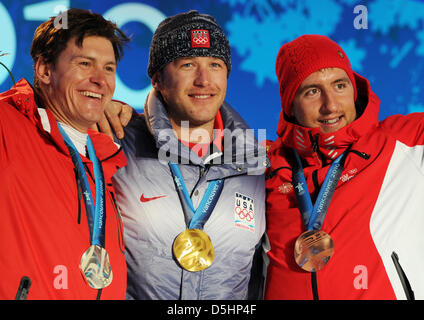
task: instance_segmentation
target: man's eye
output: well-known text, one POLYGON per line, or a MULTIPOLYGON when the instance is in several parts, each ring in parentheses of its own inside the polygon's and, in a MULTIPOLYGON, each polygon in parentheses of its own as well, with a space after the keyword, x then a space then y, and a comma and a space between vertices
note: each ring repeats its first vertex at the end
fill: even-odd
POLYGON ((347 85, 344 83, 338 83, 337 85, 337 89, 341 89, 339 90, 346 88, 347 85))
POLYGON ((314 88, 309 90, 304 94, 307 96, 312 96, 318 93, 320 91, 316 88, 314 88))
POLYGON ((115 72, 115 68, 111 66, 107 66, 106 69, 107 71, 111 72, 115 72))
POLYGON ((89 66, 89 62, 87 61, 81 61, 79 64, 82 66, 89 66))

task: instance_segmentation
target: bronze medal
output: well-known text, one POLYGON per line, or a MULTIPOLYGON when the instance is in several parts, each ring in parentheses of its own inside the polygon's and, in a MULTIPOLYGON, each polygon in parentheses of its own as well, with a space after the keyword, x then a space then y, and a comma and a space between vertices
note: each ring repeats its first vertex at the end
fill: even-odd
POLYGON ((199 229, 188 229, 178 235, 173 244, 173 251, 174 255, 181 267, 191 272, 195 272, 203 270, 209 267, 212 263, 214 259, 214 249, 211 240, 207 233, 199 229))
POLYGON ((86 281, 92 288, 97 289, 101 289, 107 287, 112 282, 113 276, 109 259, 108 254, 106 250, 100 246, 96 245, 92 245, 86 250, 82 256, 80 264, 80 269, 86 281))
POLYGON ((325 232, 321 230, 311 230, 303 233, 298 237, 295 243, 294 256, 296 263, 304 270, 311 272, 319 271, 327 264, 334 252, 334 244, 332 238, 325 232))

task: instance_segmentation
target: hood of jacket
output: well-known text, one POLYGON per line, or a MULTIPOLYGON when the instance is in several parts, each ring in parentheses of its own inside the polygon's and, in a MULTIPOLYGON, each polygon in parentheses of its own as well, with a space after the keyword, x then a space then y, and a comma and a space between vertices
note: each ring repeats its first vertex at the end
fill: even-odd
POLYGON ((228 104, 224 102, 220 109, 223 122, 224 131, 223 136, 223 150, 213 149, 210 156, 204 159, 199 157, 196 153, 179 141, 172 127, 165 107, 157 91, 153 88, 146 100, 144 110, 146 123, 149 131, 153 136, 158 150, 158 156, 164 155, 163 153, 167 152, 171 158, 180 163, 190 163, 204 167, 208 163, 212 167, 216 164, 222 165, 221 170, 226 167, 231 171, 235 170, 239 175, 254 170, 258 174, 262 174, 268 164, 265 148, 259 144, 255 136, 254 130, 250 128, 235 110, 228 104))
POLYGON ((379 99, 372 91, 368 80, 354 73, 358 92, 358 97, 356 101, 357 112, 359 116, 353 122, 337 131, 330 133, 321 133, 319 128, 306 128, 288 121, 281 111, 277 132, 279 136, 275 142, 271 144, 270 152, 283 147, 287 147, 291 149, 295 149, 298 153, 306 162, 310 166, 318 166, 320 167, 333 161, 351 145, 370 130, 375 129, 378 125, 378 115, 380 103, 379 99))

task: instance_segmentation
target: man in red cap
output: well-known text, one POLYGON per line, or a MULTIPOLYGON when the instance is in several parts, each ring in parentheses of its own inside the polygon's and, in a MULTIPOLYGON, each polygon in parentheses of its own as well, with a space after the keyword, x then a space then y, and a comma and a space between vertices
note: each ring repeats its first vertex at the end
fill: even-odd
POLYGON ((424 299, 424 279, 422 274, 424 239, 420 236, 424 220, 423 208, 424 174, 424 119, 423 114, 395 115, 378 122, 379 99, 371 90, 368 80, 352 71, 348 58, 342 48, 327 37, 318 35, 304 35, 282 46, 277 56, 276 71, 279 82, 282 107, 277 131, 279 138, 269 146, 270 167, 267 176, 267 231, 270 247, 267 253, 269 260, 265 298, 270 299, 424 299))

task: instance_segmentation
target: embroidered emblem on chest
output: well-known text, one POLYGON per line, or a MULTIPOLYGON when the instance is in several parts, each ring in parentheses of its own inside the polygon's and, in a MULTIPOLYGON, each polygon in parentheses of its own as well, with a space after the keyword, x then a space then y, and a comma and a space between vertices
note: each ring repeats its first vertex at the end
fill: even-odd
POLYGON ((291 183, 287 182, 283 183, 282 185, 278 186, 278 191, 283 194, 288 194, 292 192, 293 192, 293 185, 291 183))
POLYGON ((255 228, 254 200, 248 196, 244 195, 240 193, 236 192, 235 197, 234 216, 235 226, 254 232, 255 228))

